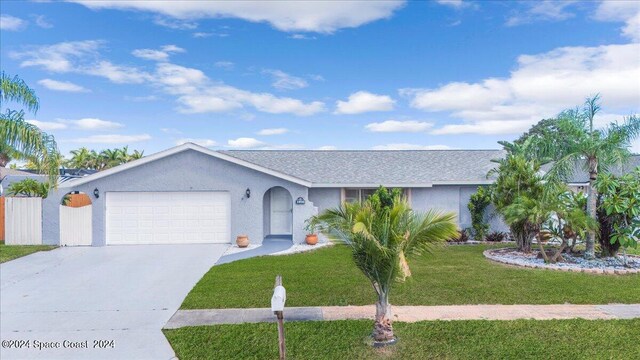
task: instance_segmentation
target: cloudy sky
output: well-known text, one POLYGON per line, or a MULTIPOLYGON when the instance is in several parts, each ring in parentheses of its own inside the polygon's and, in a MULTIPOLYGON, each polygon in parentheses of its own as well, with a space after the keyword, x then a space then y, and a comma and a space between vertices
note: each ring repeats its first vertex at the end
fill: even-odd
MULTIPOLYGON (((3 71, 21 76, 39 93, 41 110, 29 120, 55 136, 63 152, 82 146, 98 149, 125 145, 151 153, 188 141, 223 149, 404 149, 498 148, 496 141, 512 139, 540 119, 556 115, 560 110, 580 105, 587 96, 600 92, 604 104, 599 123, 618 121, 640 111, 640 2, 580 2, 576 1, 502 2, 452 0, 428 2, 381 1, 371 2, 155 2, 121 1, 3 2, 1 10, 0 60, 3 71)), ((632 147, 640 152, 640 139, 632 147)))

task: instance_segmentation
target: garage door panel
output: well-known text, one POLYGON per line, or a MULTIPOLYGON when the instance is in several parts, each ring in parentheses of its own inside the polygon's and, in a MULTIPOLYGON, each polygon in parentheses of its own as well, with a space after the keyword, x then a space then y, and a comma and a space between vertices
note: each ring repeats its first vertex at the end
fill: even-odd
POLYGON ((164 244, 187 243, 230 243, 230 227, 230 198, 228 192, 107 192, 106 196, 107 210, 107 244, 164 244))

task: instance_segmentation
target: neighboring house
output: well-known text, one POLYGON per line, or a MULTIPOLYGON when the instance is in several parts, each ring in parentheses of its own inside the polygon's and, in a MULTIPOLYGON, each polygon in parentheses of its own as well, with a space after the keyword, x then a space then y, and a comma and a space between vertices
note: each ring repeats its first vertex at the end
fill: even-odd
MULTIPOLYGON (((364 198, 380 185, 402 188, 415 210, 437 209, 457 213, 460 228, 470 227, 470 215, 467 209, 468 198, 479 186, 491 184, 485 174, 497 164, 490 161, 505 155, 499 150, 370 151, 217 151, 188 143, 107 170, 63 183, 45 199, 43 207, 43 239, 46 244, 58 244, 60 240, 60 203, 66 194, 82 192, 90 196, 93 206, 83 208, 90 212, 91 236, 85 240, 85 245, 203 243, 231 243, 239 234, 247 234, 253 243, 260 243, 268 236, 291 239, 296 243, 303 242, 306 234, 304 227, 306 219, 320 211, 339 206, 342 201, 354 201, 364 198)), ((504 230, 502 222, 497 217, 492 220, 494 229, 504 230)))
POLYGON ((7 191, 9 187, 12 183, 21 181, 30 178, 35 179, 39 181, 47 181, 47 175, 36 174, 26 171, 8 168, 0 167, 0 195, 5 196, 7 191))
MULTIPOLYGON (((574 191, 581 191, 586 193, 589 183, 589 175, 582 164, 577 164, 574 170, 573 174, 567 181, 567 186, 574 191)), ((632 172, 636 168, 640 167, 640 155, 632 155, 626 164, 622 166, 615 166, 607 171, 617 176, 618 176, 632 172)))

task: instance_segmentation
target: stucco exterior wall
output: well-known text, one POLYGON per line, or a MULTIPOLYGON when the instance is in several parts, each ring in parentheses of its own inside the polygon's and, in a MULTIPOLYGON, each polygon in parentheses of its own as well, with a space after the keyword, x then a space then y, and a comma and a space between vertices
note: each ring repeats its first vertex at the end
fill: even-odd
POLYGON ((59 244, 59 206, 62 198, 68 191, 79 191, 89 194, 92 200, 93 238, 91 243, 95 246, 105 246, 106 236, 105 230, 106 218, 106 193, 113 191, 229 191, 231 199, 231 242, 235 241, 237 234, 247 234, 252 243, 261 243, 265 234, 264 227, 263 200, 265 192, 275 186, 281 186, 288 190, 294 200, 301 196, 308 201, 303 205, 293 205, 293 241, 297 243, 305 242, 304 221, 313 214, 314 204, 308 200, 308 191, 306 187, 192 150, 182 152, 71 188, 61 188, 51 193, 43 205, 43 243, 48 244, 59 244), (99 190, 100 196, 96 199, 93 195, 95 187, 99 190), (251 191, 251 197, 246 199, 245 192, 248 187, 251 191))
MULTIPOLYGON (((463 229, 471 226, 471 215, 467 207, 470 197, 476 190, 478 186, 459 186, 448 185, 444 186, 434 186, 430 188, 412 188, 412 208, 417 210, 424 211, 432 208, 448 212, 453 212, 457 214, 457 222, 461 229, 463 229)), ((490 225, 490 231, 507 231, 508 227, 504 223, 501 217, 494 212, 493 207, 490 206, 487 212, 487 219, 490 225)))

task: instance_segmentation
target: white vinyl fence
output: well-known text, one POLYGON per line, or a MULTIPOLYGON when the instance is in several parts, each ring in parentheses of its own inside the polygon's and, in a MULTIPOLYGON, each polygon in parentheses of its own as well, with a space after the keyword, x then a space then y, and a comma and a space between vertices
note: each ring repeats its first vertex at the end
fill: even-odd
POLYGON ((42 198, 36 197, 5 197, 5 244, 10 245, 37 245, 42 244, 42 198))
POLYGON ((60 245, 75 246, 92 245, 92 205, 90 205, 79 207, 73 207, 60 205, 60 245))

